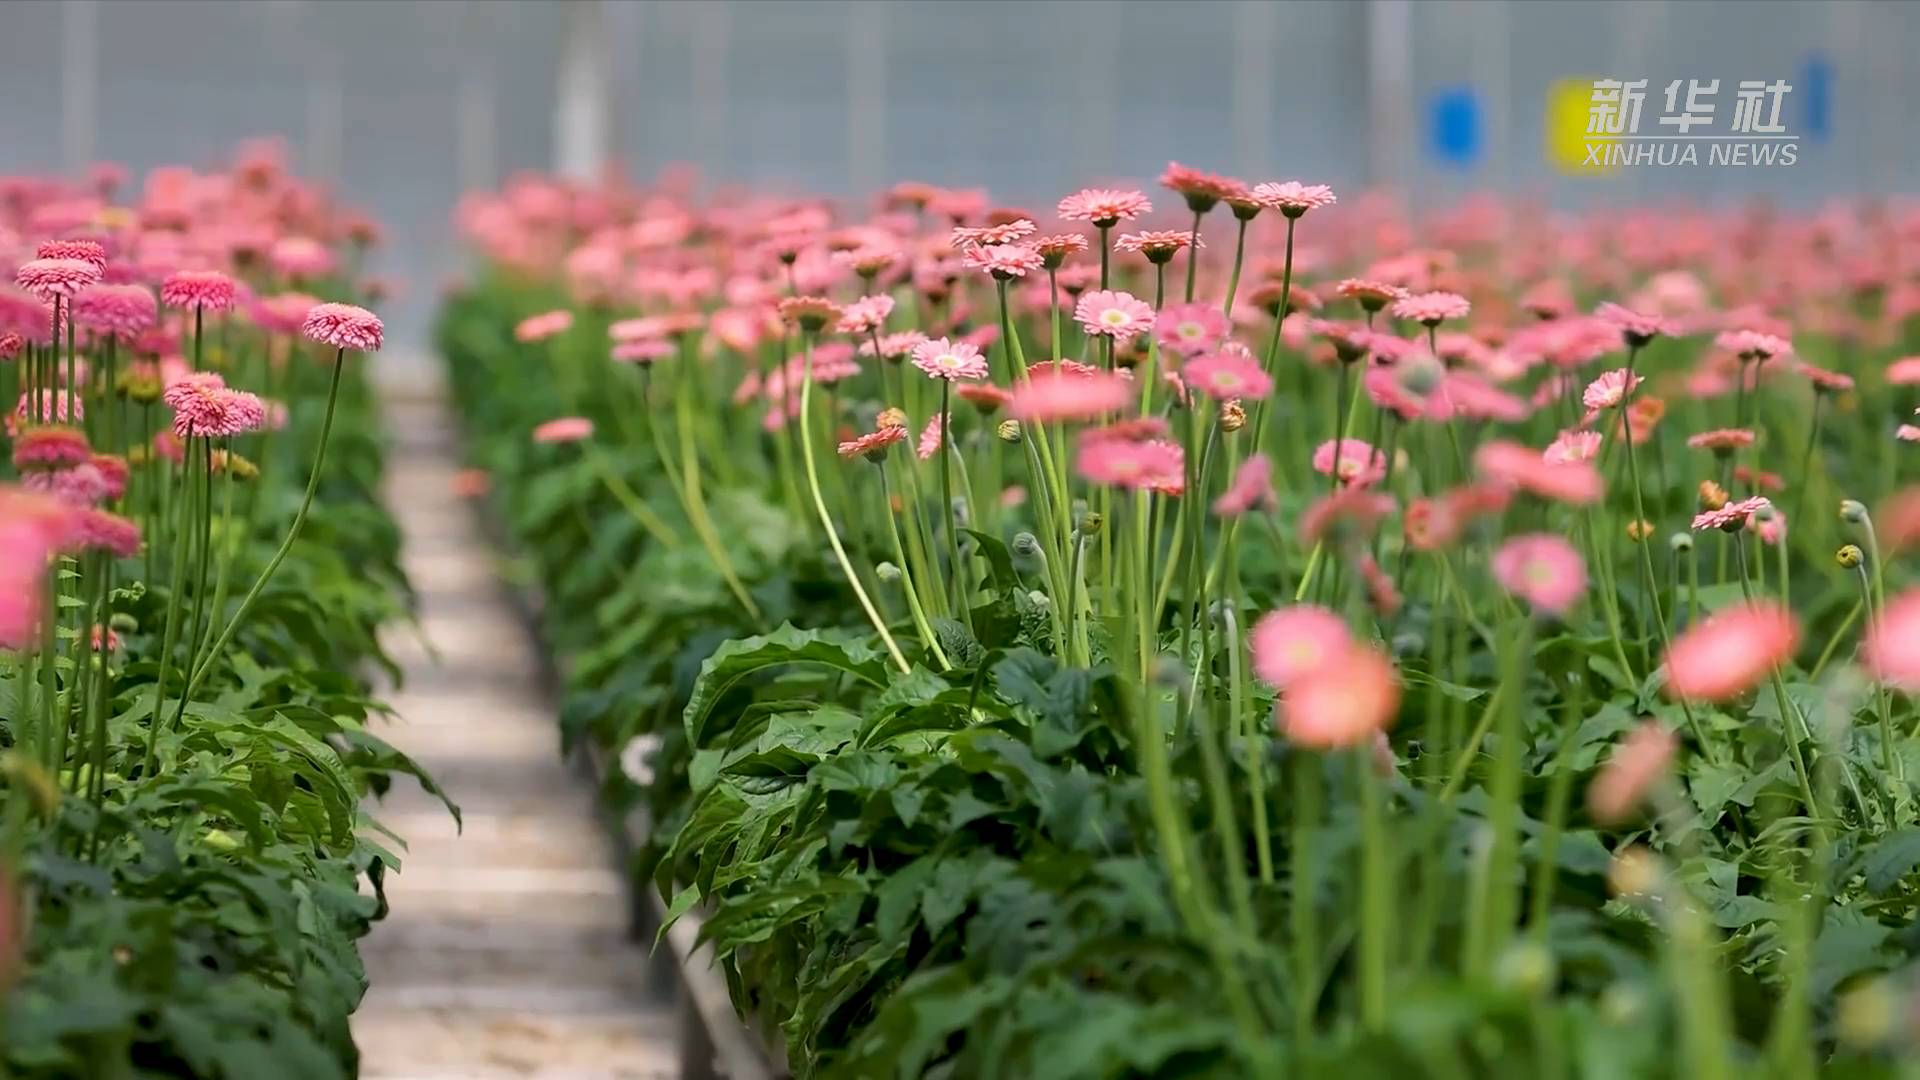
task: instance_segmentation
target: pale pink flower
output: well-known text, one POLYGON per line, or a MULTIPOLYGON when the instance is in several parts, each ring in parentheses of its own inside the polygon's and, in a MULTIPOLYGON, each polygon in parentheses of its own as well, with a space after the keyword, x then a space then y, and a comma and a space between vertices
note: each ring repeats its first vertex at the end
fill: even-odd
POLYGON ((1075 310, 1075 318, 1089 335, 1110 337, 1119 340, 1133 337, 1152 329, 1155 320, 1152 307, 1125 292, 1112 290, 1097 290, 1081 296, 1075 310))
POLYGON ((301 330, 308 339, 344 350, 350 349, 365 352, 377 351, 383 344, 383 324, 376 315, 360 307, 339 303, 321 303, 313 306, 306 314, 301 330))
POLYGON ((613 360, 644 365, 675 355, 675 345, 663 338, 633 338, 616 341, 609 354, 613 360))
POLYGON ((1887 602, 1884 610, 1869 630, 1862 649, 1862 660, 1867 669, 1876 679, 1908 693, 1920 693, 1920 589, 1911 589, 1887 602))
MULTIPOLYGON (((926 335, 917 330, 911 330, 880 335, 878 343, 879 356, 888 360, 897 362, 911 355, 915 347, 927 341, 926 335)), ((875 356, 875 343, 871 340, 861 342, 858 350, 861 355, 875 356)))
POLYGON ((1508 591, 1526 600, 1539 610, 1558 616, 1569 611, 1585 591, 1587 582, 1584 561, 1571 544, 1561 536, 1543 533, 1516 537, 1507 541, 1493 556, 1491 565, 1495 576, 1508 591))
POLYGON ((1334 293, 1341 298, 1353 300, 1369 311, 1378 311, 1408 295, 1408 291, 1400 286, 1385 282, 1360 278, 1346 278, 1337 283, 1334 293))
POLYGON ((1587 430, 1563 430, 1542 454, 1542 460, 1549 464, 1563 464, 1590 461, 1596 457, 1604 440, 1598 432, 1587 430))
POLYGON ((945 437, 946 421, 944 414, 934 413, 924 427, 917 440, 916 455, 920 460, 928 460, 940 451, 945 437))
POLYGON ((1896 430, 1895 435, 1899 441, 1920 442, 1920 426, 1902 423, 1896 430))
POLYGON ((850 459, 856 456, 866 457, 870 460, 880 460, 891 446, 906 439, 905 428, 894 426, 881 426, 874 431, 860 436, 852 440, 839 443, 838 452, 841 457, 850 459))
POLYGON ((1395 317, 1415 321, 1430 327, 1436 327, 1445 320, 1466 318, 1472 306, 1465 298, 1455 293, 1440 291, 1431 291, 1402 297, 1392 304, 1390 311, 1395 317))
POLYGON ((573 311, 562 308, 531 316, 519 322, 514 329, 515 340, 522 343, 534 343, 562 334, 572 327, 575 318, 573 311))
POLYGON ((1043 268, 1044 260, 1040 252, 1031 246, 1019 242, 989 246, 972 246, 963 250, 962 263, 967 267, 986 271, 997 280, 1003 281, 1024 277, 1027 273, 1043 268))
POLYGON ((1751 447, 1755 444, 1756 437, 1753 431, 1746 429, 1719 429, 1699 433, 1689 437, 1686 442, 1688 447, 1713 451, 1719 453, 1727 453, 1751 447))
POLYGON ((1150 211, 1152 207, 1150 200, 1140 191, 1090 188, 1079 191, 1060 200, 1057 206, 1057 214, 1064 220, 1087 221, 1099 227, 1109 227, 1122 221, 1130 221, 1150 211))
POLYGON ((1082 442, 1078 450, 1077 467, 1079 474, 1093 484, 1120 487, 1135 490, 1164 490, 1177 488, 1184 484, 1184 455, 1179 445, 1163 440, 1134 441, 1120 438, 1106 438, 1082 442))
POLYGON ((1265 208, 1278 210, 1289 218, 1299 218, 1307 212, 1335 204, 1337 199, 1331 187, 1323 184, 1308 185, 1292 180, 1284 182, 1264 182, 1256 185, 1251 192, 1253 201, 1265 208))
POLYGON ((1212 504, 1213 513, 1222 517, 1231 517, 1243 514, 1257 507, 1272 508, 1275 498, 1271 483, 1271 461, 1264 453, 1255 453, 1238 467, 1228 487, 1212 504))
POLYGON ((870 334, 882 328, 895 306, 894 298, 890 294, 881 293, 861 297, 845 306, 836 328, 841 333, 860 335, 870 334))
POLYGON ((1079 372, 1063 366, 1060 370, 1042 369, 1036 364, 1027 379, 1014 385, 1007 412, 1016 420, 1042 422, 1086 420, 1115 412, 1129 404, 1137 393, 1130 380, 1118 375, 1094 370, 1079 372))
POLYGON ((1249 634, 1248 643, 1254 674, 1270 685, 1283 690, 1299 676, 1326 666, 1351 647, 1353 641, 1346 623, 1330 609, 1310 604, 1301 604, 1270 611, 1257 620, 1249 634))
POLYGON ((288 236, 276 240, 269 251, 268 260, 278 274, 292 278, 325 276, 333 271, 335 263, 332 253, 323 245, 310 237, 288 236))
MULTIPOLYGON (((1116 239, 1114 246, 1117 251, 1142 253, 1155 262, 1163 262, 1194 241, 1192 231, 1172 230, 1148 230, 1123 234, 1116 239)), ((1204 241, 1197 246, 1205 247, 1204 241)))
POLYGON ((1619 406, 1631 392, 1644 381, 1644 377, 1623 368, 1606 372, 1592 381, 1583 392, 1581 400, 1590 414, 1619 406))
POLYGON ((1195 358, 1181 368, 1180 375, 1186 385, 1218 400, 1239 399, 1263 399, 1271 393, 1272 381, 1258 361, 1240 352, 1224 350, 1195 358))
POLYGON ((49 301, 62 297, 70 297, 101 279, 101 267, 91 262, 72 258, 37 258, 19 265, 15 277, 16 284, 42 301, 49 301))
POLYGON ((1496 440, 1483 444, 1474 454, 1476 470, 1489 480, 1523 490, 1540 497, 1576 505, 1586 505, 1599 501, 1605 493, 1604 480, 1591 462, 1547 463, 1542 453, 1510 441, 1496 440))
POLYGON ((1218 347, 1230 330, 1227 318, 1215 304, 1195 302, 1171 305, 1162 309, 1155 321, 1155 337, 1163 349, 1184 356, 1196 356, 1218 347))
POLYGON ((1291 742, 1312 749, 1340 749, 1371 744, 1379 733, 1392 726, 1401 700, 1397 672, 1390 660, 1371 645, 1353 644, 1322 665, 1302 673, 1283 691, 1275 714, 1283 735, 1291 742))
POLYGON ((1678 747, 1677 736, 1658 721, 1649 719, 1642 722, 1622 739, 1588 788, 1589 809, 1595 821, 1602 825, 1615 825, 1625 820, 1667 774, 1678 747))
POLYGON ((1031 245, 1040 253, 1048 265, 1057 265, 1069 255, 1087 250, 1089 245, 1085 236, 1077 233, 1063 233, 1043 236, 1034 240, 1031 245))
POLYGON ((1674 638, 1666 658, 1668 693, 1683 700, 1716 702, 1734 699, 1763 681, 1771 671, 1791 660, 1799 639, 1799 628, 1793 613, 1775 601, 1765 600, 1724 609, 1674 638))
POLYGON ((1894 385, 1920 385, 1920 356, 1910 356, 1896 360, 1889 364, 1885 371, 1885 377, 1888 383, 1894 385))
POLYGON ((110 334, 122 341, 130 341, 141 332, 155 325, 158 319, 158 309, 153 294, 144 286, 130 284, 116 285, 97 285, 81 290, 71 301, 74 322, 77 327, 101 334, 110 334))
POLYGON ((1789 354, 1792 350, 1791 344, 1783 338, 1753 330, 1742 329, 1723 332, 1716 336, 1715 345, 1748 361, 1763 361, 1778 356, 1789 354))
POLYGON ((1387 461, 1385 454, 1364 440, 1353 438, 1336 441, 1329 440, 1319 445, 1313 455, 1312 466, 1319 474, 1336 476, 1341 484, 1348 487, 1365 487, 1385 478, 1387 461))
POLYGON ((1237 180, 1185 166, 1175 162, 1169 162, 1158 182, 1184 197, 1190 210, 1204 214, 1222 199, 1246 196, 1245 184, 1237 180))
POLYGON ((1748 527, 1750 519, 1756 511, 1773 506, 1766 496, 1754 496, 1749 498, 1730 503, 1718 509, 1705 511, 1696 515, 1692 522, 1693 530, 1715 529, 1734 531, 1748 527))
POLYGON ((912 349, 912 361, 915 367, 932 378, 950 380, 977 380, 987 378, 990 372, 987 360, 978 348, 968 343, 939 338, 920 343, 912 349))
POLYGON ((554 419, 543 423, 534 428, 530 438, 537 444, 557 444, 581 441, 591 438, 594 432, 594 424, 591 419, 577 416, 569 416, 554 419))
POLYGON ((227 310, 235 305, 239 294, 236 284, 232 277, 218 271, 180 270, 167 275, 163 281, 160 293, 161 302, 168 307, 214 312, 227 310))
POLYGON ((1668 320, 1660 315, 1636 311, 1615 303, 1609 302, 1600 305, 1594 313, 1597 318, 1617 328, 1628 345, 1637 347, 1647 344, 1656 336, 1673 334, 1674 328, 1668 320))
POLYGON ((1033 235, 1037 230, 1037 225, 1031 220, 1023 217, 1004 223, 979 227, 954 227, 950 234, 949 243, 952 248, 963 250, 974 247, 987 247, 1011 244, 1033 235))

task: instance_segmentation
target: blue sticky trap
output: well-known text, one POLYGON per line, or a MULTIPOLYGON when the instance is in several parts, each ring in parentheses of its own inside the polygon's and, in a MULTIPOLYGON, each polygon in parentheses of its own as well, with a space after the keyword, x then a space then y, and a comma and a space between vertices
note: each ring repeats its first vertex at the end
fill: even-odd
POLYGON ((1832 135, 1833 65, 1822 55, 1816 54, 1808 57, 1801 66, 1799 83, 1794 92, 1800 98, 1801 112, 1800 122, 1797 126, 1801 134, 1815 142, 1827 142, 1832 135))
POLYGON ((1428 99, 1428 146, 1437 161, 1457 166, 1468 166, 1479 160, 1485 150, 1483 112, 1478 94, 1470 86, 1455 86, 1438 89, 1428 99))

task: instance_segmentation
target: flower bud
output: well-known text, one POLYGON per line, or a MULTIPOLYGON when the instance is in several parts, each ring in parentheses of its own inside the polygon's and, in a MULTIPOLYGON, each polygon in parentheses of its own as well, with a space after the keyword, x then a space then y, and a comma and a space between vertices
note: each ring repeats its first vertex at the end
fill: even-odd
POLYGON ((1557 964, 1551 951, 1536 943, 1524 942, 1509 947, 1499 958, 1495 976, 1500 984, 1530 997, 1543 994, 1551 990, 1557 979, 1557 964))
POLYGON ((0 757, 0 775, 9 787, 25 797, 30 805, 44 817, 49 817, 58 809, 60 794, 57 784, 41 765, 30 757, 17 751, 11 751, 0 757))
POLYGON ((1631 898, 1648 896, 1658 890, 1663 873, 1658 857, 1644 847, 1635 845, 1617 853, 1610 864, 1608 872, 1608 882, 1615 896, 1631 898))
POLYGON ((1841 520, 1847 523, 1856 525, 1864 523, 1868 520, 1868 513, 1866 507, 1859 501, 1849 499, 1843 501, 1840 505, 1839 513, 1841 520))
POLYGON ((1644 542, 1653 534, 1654 530, 1652 523, 1643 519, 1629 522, 1625 527, 1628 538, 1635 542, 1644 542))
POLYGON ((1007 443, 1019 443, 1022 437, 1022 427, 1018 420, 1006 419, 999 422, 996 428, 996 434, 998 438, 1007 443))
POLYGON ((1858 567, 1864 562, 1864 553, 1858 545, 1852 544, 1846 544, 1839 548, 1835 556, 1836 561, 1841 568, 1850 570, 1858 567))
POLYGON ((1081 517, 1078 528, 1079 533, 1084 536, 1097 534, 1104 525, 1104 516, 1096 511, 1087 511, 1081 517))
POLYGON ((890 562, 884 561, 877 564, 875 568, 875 574, 879 581, 890 584, 898 581, 901 577, 901 571, 896 565, 890 562))
POLYGON ((908 424, 908 419, 905 411, 897 407, 888 407, 880 411, 876 416, 875 425, 877 429, 894 428, 906 428, 908 424))
POLYGON ((1668 543, 1671 551, 1677 554, 1691 553, 1694 547, 1694 541, 1692 535, 1687 532, 1676 532, 1670 536, 1668 543))
POLYGON ((1243 404, 1237 399, 1230 399, 1221 403, 1219 410, 1219 422, 1223 431, 1230 433, 1239 431, 1245 426, 1247 417, 1243 404))
POLYGON ((1035 535, 1030 532, 1023 531, 1015 535, 1010 548, 1013 555, 1023 558, 1044 558, 1044 553, 1035 535))
POLYGON ((1714 511, 1723 509, 1731 499, 1726 490, 1714 481, 1708 480, 1700 483, 1698 490, 1698 508, 1703 511, 1714 511))
POLYGON ((1835 1016, 1836 1028, 1842 1042, 1853 1047, 1871 1047, 1884 1044, 1902 1028, 1902 1004, 1899 993, 1886 977, 1876 977, 1843 995, 1838 1001, 1835 1016))

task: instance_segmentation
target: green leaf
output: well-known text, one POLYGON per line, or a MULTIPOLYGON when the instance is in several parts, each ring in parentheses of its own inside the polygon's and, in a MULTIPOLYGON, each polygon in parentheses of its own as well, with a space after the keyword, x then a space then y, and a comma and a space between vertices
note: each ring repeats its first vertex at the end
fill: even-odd
POLYGON ((1893 832, 1874 843, 1867 851, 1862 867, 1868 889, 1876 895, 1885 895, 1907 875, 1920 865, 1920 829, 1908 828, 1893 832))
POLYGON ((803 631, 788 623, 769 634, 727 642, 704 661, 683 714, 683 720, 690 742, 697 747, 706 745, 706 724, 710 712, 725 694, 742 680, 771 668, 801 664, 821 665, 838 670, 877 688, 885 685, 886 667, 877 650, 849 632, 803 631))

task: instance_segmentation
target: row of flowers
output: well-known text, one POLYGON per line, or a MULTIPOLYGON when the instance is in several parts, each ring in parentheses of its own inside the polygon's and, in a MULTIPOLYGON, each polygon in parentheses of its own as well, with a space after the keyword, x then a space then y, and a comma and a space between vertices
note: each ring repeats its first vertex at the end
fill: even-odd
POLYGON ((441 334, 480 467, 462 482, 487 491, 544 576, 550 636, 573 672, 568 728, 622 751, 659 828, 646 869, 682 911, 701 904, 743 1011, 779 1029, 799 1074, 1112 1075, 1447 1063, 1462 1075, 1594 1071, 1721 1076, 1762 1057, 1797 1075, 1893 1060, 1905 1049, 1913 787, 1920 600, 1897 556, 1920 541, 1920 491, 1906 489, 1920 377, 1920 216, 1901 204, 1839 205, 1811 215, 1639 211, 1570 218, 1487 199, 1417 224, 1383 200, 1296 182, 1250 184, 1170 164, 1171 216, 1145 190, 1083 189, 1044 212, 992 205, 983 193, 901 183, 860 214, 822 199, 699 195, 678 176, 644 187, 520 178, 459 208, 486 274, 454 297, 441 334))
POLYGON ((359 669, 382 658, 374 630, 406 610, 392 527, 373 501, 382 447, 364 383, 348 356, 379 349, 383 325, 369 310, 308 294, 353 295, 372 227, 284 169, 276 146, 252 144, 223 170, 158 169, 127 196, 124 173, 100 168, 85 181, 0 177, 0 257, 13 271, 0 290, 0 390, 6 401, 7 476, 0 480, 0 958, 0 1072, 19 1077, 133 1074, 253 1077, 269 1066, 312 1077, 351 1075, 356 1059, 345 1022, 365 988, 353 942, 383 908, 378 885, 395 858, 360 828, 360 797, 393 774, 420 771, 365 728, 380 706, 366 695, 359 669))

